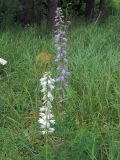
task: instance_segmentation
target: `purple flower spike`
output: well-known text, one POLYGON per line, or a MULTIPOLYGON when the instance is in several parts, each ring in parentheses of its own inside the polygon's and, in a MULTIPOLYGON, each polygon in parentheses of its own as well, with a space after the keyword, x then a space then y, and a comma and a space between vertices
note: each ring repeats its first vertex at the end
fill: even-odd
POLYGON ((65 23, 63 18, 64 18, 62 11, 62 9, 58 7, 56 12, 57 16, 55 18, 55 33, 54 31, 55 35, 54 37, 55 43, 55 49, 57 50, 57 54, 58 54, 55 61, 58 62, 57 72, 59 72, 59 76, 56 80, 56 82, 60 82, 58 87, 60 89, 58 89, 61 95, 60 95, 62 100, 64 100, 65 96, 65 89, 68 85, 67 80, 69 78, 70 72, 69 73, 67 64, 68 60, 66 55, 67 55, 66 47, 68 39, 67 36, 67 30, 69 26, 68 23, 65 23))
POLYGON ((64 80, 64 76, 60 76, 59 78, 58 76, 58 80, 57 78, 55 82, 65 81, 64 80))

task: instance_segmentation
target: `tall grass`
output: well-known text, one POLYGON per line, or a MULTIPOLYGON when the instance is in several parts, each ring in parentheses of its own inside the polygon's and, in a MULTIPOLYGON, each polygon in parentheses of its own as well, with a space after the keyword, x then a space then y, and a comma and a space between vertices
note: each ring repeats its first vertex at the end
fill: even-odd
MULTIPOLYGON (((69 37, 68 52, 69 50, 69 68, 72 74, 70 81, 71 87, 67 90, 68 100, 64 108, 65 111, 65 115, 61 115, 57 102, 57 98, 54 104, 54 112, 57 122, 55 135, 49 137, 48 156, 50 160, 120 160, 120 76, 120 39, 119 35, 120 31, 120 17, 115 16, 109 18, 106 24, 100 25, 90 24, 86 26, 86 25, 79 22, 73 25, 70 30, 69 37)), ((45 160, 45 152, 44 137, 41 136, 39 132, 38 115, 39 108, 41 104, 40 99, 41 96, 39 83, 39 79, 42 75, 45 69, 40 68, 40 74, 36 73, 36 61, 35 63, 36 55, 41 51, 47 51, 52 53, 55 58, 56 54, 54 48, 52 35, 47 35, 43 27, 41 30, 36 27, 26 27, 25 29, 17 28, 12 28, 0 33, 0 57, 8 60, 8 64, 4 71, 7 76, 0 80, 0 144, 1 148, 0 153, 0 159, 5 160, 9 159, 14 160, 45 160)), ((50 69, 54 78, 56 75, 56 70, 54 62, 49 69, 50 69)))

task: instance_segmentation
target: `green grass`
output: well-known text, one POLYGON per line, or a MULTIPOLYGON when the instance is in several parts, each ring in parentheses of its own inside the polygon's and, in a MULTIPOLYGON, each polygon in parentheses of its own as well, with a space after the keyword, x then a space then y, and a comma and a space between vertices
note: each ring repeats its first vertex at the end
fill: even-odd
MULTIPOLYGON (((53 106, 53 110, 57 123, 55 127, 56 131, 53 135, 48 137, 48 160, 120 160, 120 35, 120 17, 112 16, 107 20, 106 24, 99 25, 91 24, 87 26, 79 21, 70 28, 68 49, 69 53, 69 70, 71 71, 72 75, 70 79, 70 87, 67 91, 68 100, 64 107, 65 115, 63 115, 56 98, 53 106)), ((0 160, 44 160, 46 156, 45 149, 46 149, 45 138, 39 134, 39 128, 38 119, 39 107, 41 106, 40 97, 41 97, 39 79, 43 74, 46 69, 44 68, 40 69, 40 74, 36 74, 35 69, 35 63, 36 55, 41 51, 49 51, 55 56, 54 44, 52 35, 47 34, 44 28, 30 27, 23 29, 19 28, 13 28, 0 32, 0 56, 8 61, 8 65, 3 69, 7 76, 0 80, 0 147, 0 160)), ((55 65, 53 62, 52 67, 48 68, 53 74, 53 77, 56 77, 56 72, 55 65)))

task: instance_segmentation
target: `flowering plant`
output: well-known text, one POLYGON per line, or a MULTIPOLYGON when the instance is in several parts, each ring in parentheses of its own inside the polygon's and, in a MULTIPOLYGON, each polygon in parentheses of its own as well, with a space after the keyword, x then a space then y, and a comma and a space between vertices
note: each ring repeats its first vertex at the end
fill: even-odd
POLYGON ((60 75, 56 80, 56 82, 61 82, 60 84, 62 85, 57 89, 61 91, 62 95, 62 101, 64 98, 64 91, 65 89, 68 85, 67 78, 69 77, 70 73, 68 70, 68 63, 67 52, 65 48, 66 48, 67 42, 68 41, 67 36, 67 30, 69 26, 70 22, 68 20, 66 24, 65 23, 63 19, 64 17, 62 11, 62 9, 61 8, 57 8, 56 14, 58 14, 55 17, 55 47, 57 51, 57 53, 58 53, 56 58, 55 61, 59 63, 58 68, 57 66, 57 71, 61 72, 60 73, 60 75))
POLYGON ((54 117, 51 111, 52 107, 52 102, 54 98, 53 99, 52 91, 54 88, 54 84, 55 80, 51 78, 51 74, 48 72, 46 73, 45 73, 43 78, 40 79, 40 82, 42 86, 42 90, 41 91, 43 94, 43 99, 42 97, 43 103, 42 102, 43 106, 40 109, 40 115, 39 113, 40 119, 39 117, 39 122, 41 125, 42 133, 43 135, 45 134, 52 133, 56 130, 52 127, 50 126, 55 124, 55 122, 54 117))

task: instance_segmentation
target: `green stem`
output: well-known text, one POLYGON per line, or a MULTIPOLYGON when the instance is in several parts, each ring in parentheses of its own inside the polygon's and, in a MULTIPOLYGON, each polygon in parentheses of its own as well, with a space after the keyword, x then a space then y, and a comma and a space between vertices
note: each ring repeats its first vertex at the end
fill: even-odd
POLYGON ((48 142, 48 133, 46 133, 46 160, 48 159, 47 154, 48 150, 47 146, 48 142))

